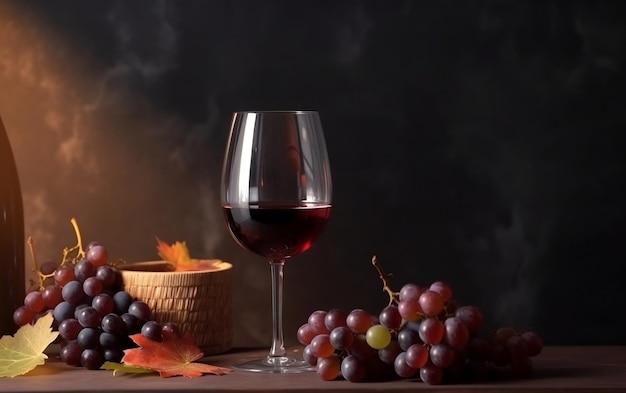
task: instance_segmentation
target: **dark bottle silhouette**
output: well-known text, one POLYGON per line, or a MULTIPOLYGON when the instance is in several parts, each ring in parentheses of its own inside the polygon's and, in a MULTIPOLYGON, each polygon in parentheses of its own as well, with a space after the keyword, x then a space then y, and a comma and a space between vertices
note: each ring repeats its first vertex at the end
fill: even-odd
POLYGON ((24 253, 25 249, 24 234, 24 223, 23 204, 19 179, 13 153, 1 117, 0 120, 0 335, 14 334, 18 327, 13 321, 13 311, 23 304, 25 288, 24 253))

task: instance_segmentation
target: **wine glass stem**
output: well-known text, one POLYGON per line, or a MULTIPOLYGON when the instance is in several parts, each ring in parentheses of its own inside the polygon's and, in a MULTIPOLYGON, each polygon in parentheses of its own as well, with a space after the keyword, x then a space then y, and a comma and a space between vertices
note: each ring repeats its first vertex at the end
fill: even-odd
POLYGON ((286 352, 284 346, 282 306, 283 294, 283 279, 284 261, 270 261, 272 289, 272 315, 273 327, 272 344, 269 355, 271 357, 278 357, 285 356, 286 352))

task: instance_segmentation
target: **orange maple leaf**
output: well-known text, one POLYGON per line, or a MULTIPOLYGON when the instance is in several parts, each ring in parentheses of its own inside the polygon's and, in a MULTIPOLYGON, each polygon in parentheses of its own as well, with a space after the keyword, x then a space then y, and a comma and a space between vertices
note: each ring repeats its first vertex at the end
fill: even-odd
POLYGON ((191 259, 185 242, 178 241, 171 245, 167 244, 157 237, 157 251, 159 256, 175 265, 182 264, 190 263, 191 259))
POLYGON ((185 242, 178 241, 171 245, 164 242, 157 237, 157 252, 160 257, 174 265, 176 271, 187 271, 210 270, 215 270, 219 268, 222 261, 217 259, 200 260, 191 258, 189 251, 185 242))
POLYGON ((188 334, 181 338, 173 334, 164 334, 162 343, 151 340, 140 334, 130 336, 133 341, 141 347, 137 348, 126 349, 121 363, 131 366, 148 368, 160 373, 161 377, 166 378, 180 375, 189 378, 193 378, 208 374, 222 375, 231 371, 230 369, 198 362, 195 361, 202 358, 204 354, 194 343, 190 335, 188 334))

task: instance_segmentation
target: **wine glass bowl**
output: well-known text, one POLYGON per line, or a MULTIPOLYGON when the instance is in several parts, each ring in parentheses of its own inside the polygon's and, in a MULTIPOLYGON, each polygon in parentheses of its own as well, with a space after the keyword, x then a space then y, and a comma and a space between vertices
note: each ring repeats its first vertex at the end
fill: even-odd
POLYGON ((250 251, 276 262, 280 261, 285 262, 293 256, 303 253, 309 249, 324 227, 330 215, 330 205, 323 205, 308 204, 303 206, 247 207, 224 207, 228 228, 239 244, 250 251))
POLYGON ((237 369, 259 372, 288 373, 310 370, 310 366, 302 361, 286 356, 282 327, 283 267, 293 257, 309 250, 323 230, 329 218, 331 209, 332 183, 328 156, 319 114, 314 111, 248 111, 234 113, 222 172, 221 201, 227 226, 232 236, 244 248, 269 260, 272 283, 272 313, 273 331, 272 344, 268 357, 233 365, 237 369))

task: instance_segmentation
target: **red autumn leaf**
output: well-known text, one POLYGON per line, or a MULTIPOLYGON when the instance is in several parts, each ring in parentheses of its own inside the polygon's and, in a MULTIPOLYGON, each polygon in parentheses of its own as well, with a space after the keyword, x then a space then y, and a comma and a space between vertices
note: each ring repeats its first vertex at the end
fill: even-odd
POLYGON ((131 366, 148 368, 160 373, 160 376, 165 378, 179 375, 189 378, 193 378, 198 377, 206 373, 220 375, 230 372, 231 370, 227 368, 197 362, 195 361, 203 357, 203 353, 194 343, 190 335, 188 334, 181 338, 173 334, 164 334, 162 343, 151 340, 140 334, 135 334, 130 338, 141 347, 124 350, 126 351, 121 363, 131 366))

